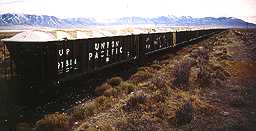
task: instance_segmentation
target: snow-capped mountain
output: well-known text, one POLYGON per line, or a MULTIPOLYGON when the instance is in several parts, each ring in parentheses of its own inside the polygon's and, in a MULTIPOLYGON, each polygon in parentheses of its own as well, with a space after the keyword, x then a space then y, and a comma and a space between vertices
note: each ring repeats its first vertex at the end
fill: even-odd
POLYGON ((0 15, 0 24, 3 25, 25 25, 40 26, 44 26, 53 27, 61 25, 63 22, 63 20, 56 18, 58 17, 43 15, 32 15, 18 14, 14 14, 6 13, 8 14, 4 14, 0 15))
POLYGON ((92 25, 96 24, 92 20, 84 18, 79 18, 61 19, 54 16, 40 15, 36 15, 20 14, 16 14, 6 13, 8 14, 4 14, 0 15, 0 26, 20 25, 38 26, 47 27, 76 27, 83 26, 92 25))
POLYGON ((116 19, 102 23, 92 18, 75 18, 61 19, 54 16, 40 15, 17 14, 14 14, 9 13, 5 14, 0 14, 0 26, 12 26, 16 25, 27 26, 52 27, 56 27, 60 28, 65 27, 80 27, 100 25, 145 25, 168 26, 214 26, 231 27, 235 27, 244 28, 251 27, 256 28, 256 24, 248 23, 240 19, 235 18, 231 17, 221 17, 217 18, 211 17, 197 18, 193 18, 189 16, 175 17, 177 16, 162 16, 153 18, 135 17, 125 17, 117 19, 116 19))

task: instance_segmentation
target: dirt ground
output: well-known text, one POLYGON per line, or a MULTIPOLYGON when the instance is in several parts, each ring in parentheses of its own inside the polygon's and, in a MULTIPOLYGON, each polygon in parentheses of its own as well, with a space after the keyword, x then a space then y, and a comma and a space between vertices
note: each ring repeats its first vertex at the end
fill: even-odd
MULTIPOLYGON (((256 34, 256 30, 230 29, 215 35, 209 38, 179 50, 176 54, 171 53, 165 55, 142 67, 126 81, 119 77, 114 77, 108 80, 95 90, 98 97, 89 101, 80 104, 64 113, 58 113, 50 114, 35 123, 33 127, 37 130, 51 130, 60 131, 64 130, 88 131, 101 130, 105 131, 120 130, 134 131, 167 130, 188 130, 203 131, 207 130, 220 131, 236 131, 240 130, 249 131, 256 130, 256 34)), ((22 122, 18 128, 23 129, 30 126, 22 122)))

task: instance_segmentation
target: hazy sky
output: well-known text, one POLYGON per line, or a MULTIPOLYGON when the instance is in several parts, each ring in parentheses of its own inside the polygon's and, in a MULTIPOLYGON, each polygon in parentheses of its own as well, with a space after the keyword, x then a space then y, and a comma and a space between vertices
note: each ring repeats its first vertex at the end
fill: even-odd
POLYGON ((256 0, 0 0, 0 13, 5 13, 9 12, 14 13, 37 14, 41 14, 52 15, 62 18, 73 17, 94 17, 100 19, 104 19, 121 17, 126 16, 138 16, 151 17, 165 15, 183 16, 202 17, 210 16, 213 17, 218 17, 222 16, 231 17, 236 17, 240 18, 250 16, 256 16, 256 0))

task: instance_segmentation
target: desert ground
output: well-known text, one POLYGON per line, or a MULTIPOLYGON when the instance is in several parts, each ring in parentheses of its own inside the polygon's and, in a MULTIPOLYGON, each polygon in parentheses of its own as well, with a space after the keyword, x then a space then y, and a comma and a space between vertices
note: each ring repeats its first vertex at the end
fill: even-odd
POLYGON ((71 130, 78 131, 92 131, 96 130, 109 131, 139 131, 172 130, 188 130, 203 131, 207 130, 220 131, 249 131, 256 130, 256 46, 256 30, 230 29, 183 48, 174 53, 170 52, 146 63, 144 66, 137 68, 137 72, 133 74, 126 80, 119 76, 115 76, 108 79, 95 89, 96 98, 80 103, 65 111, 60 111, 51 114, 47 114, 39 120, 32 123, 25 122, 21 122, 16 125, 16 129, 20 131, 28 130, 45 131, 67 131, 71 130))

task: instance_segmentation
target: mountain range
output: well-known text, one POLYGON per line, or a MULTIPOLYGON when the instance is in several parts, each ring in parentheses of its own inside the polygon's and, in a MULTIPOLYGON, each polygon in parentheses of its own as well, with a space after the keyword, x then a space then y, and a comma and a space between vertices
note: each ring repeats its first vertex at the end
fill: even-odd
POLYGON ((96 19, 92 18, 73 18, 61 19, 54 16, 43 15, 39 15, 21 14, 5 13, 7 14, 0 14, 0 29, 1 27, 10 26, 21 26, 46 27, 61 28, 84 27, 90 26, 119 25, 145 25, 168 26, 216 26, 236 28, 256 28, 256 24, 246 22, 240 19, 232 17, 223 17, 215 18, 213 17, 195 18, 188 16, 177 17, 175 16, 161 16, 152 18, 136 17, 127 17, 119 18, 114 20, 103 22, 98 22, 96 19))

